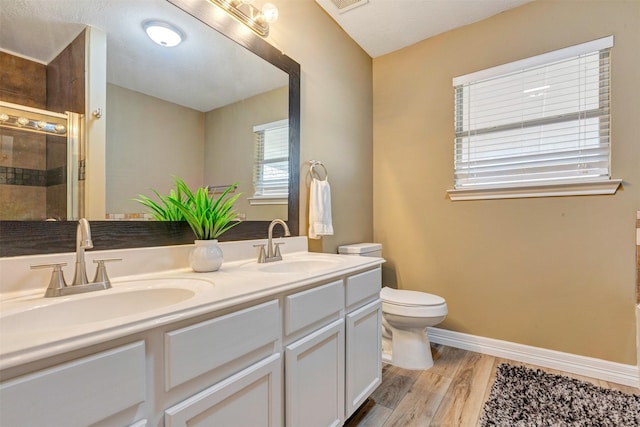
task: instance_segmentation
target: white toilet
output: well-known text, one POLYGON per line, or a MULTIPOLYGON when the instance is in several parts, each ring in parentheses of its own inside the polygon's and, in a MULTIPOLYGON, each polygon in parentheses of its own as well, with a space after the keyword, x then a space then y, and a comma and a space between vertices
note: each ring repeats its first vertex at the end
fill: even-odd
MULTIPOLYGON (((380 293, 382 301, 382 357, 383 361, 402 368, 421 370, 428 369, 434 366, 426 327, 434 326, 442 322, 448 313, 446 301, 441 297, 423 292, 393 289, 384 286, 380 293)), ((339 246, 339 253, 353 255, 382 257, 382 245, 374 243, 361 243, 359 244, 339 246)))
POLYGON ((396 366, 408 369, 427 369, 433 367, 433 361, 426 327, 434 326, 442 322, 448 313, 447 304, 442 297, 422 292, 406 290, 399 290, 385 287, 379 292, 382 300, 383 324, 383 360, 396 366))

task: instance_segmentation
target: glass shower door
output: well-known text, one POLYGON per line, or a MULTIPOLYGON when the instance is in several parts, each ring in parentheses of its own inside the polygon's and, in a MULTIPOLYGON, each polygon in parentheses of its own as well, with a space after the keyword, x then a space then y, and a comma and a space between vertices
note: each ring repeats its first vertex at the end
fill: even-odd
POLYGON ((68 112, 63 114, 0 101, 0 220, 70 220, 79 218, 83 214, 81 199, 84 176, 84 160, 82 115, 68 112))

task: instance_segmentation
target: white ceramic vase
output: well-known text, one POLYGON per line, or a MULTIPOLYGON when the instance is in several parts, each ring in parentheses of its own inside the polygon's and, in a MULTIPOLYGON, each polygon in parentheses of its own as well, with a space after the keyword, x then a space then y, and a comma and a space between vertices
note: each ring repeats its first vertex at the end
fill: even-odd
POLYGON ((216 240, 195 240, 195 247, 191 252, 189 258, 192 269, 196 272, 208 272, 217 271, 222 264, 223 258, 223 253, 216 240))

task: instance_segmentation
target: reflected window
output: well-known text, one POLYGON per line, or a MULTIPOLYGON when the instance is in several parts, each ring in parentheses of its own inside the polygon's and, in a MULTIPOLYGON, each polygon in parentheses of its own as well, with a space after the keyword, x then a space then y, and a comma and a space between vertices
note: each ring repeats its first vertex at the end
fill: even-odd
POLYGON ((251 204, 286 204, 288 199, 289 175, 289 124, 287 119, 260 125, 254 127, 255 153, 254 180, 254 196, 250 200, 251 204))

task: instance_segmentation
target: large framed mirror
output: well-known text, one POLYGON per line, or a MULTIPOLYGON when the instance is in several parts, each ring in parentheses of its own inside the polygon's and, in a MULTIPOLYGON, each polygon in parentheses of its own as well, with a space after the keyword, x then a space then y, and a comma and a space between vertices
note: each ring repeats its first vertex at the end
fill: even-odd
MULTIPOLYGON (((104 188, 80 198, 80 215, 90 218, 96 250, 191 243, 193 238, 186 224, 136 220, 143 216, 142 206, 132 201, 139 194, 149 195, 152 188, 162 193, 168 192, 174 176, 182 176, 190 185, 220 188, 238 182, 242 196, 236 207, 245 221, 222 236, 221 240, 239 240, 265 237, 270 219, 285 218, 293 235, 298 235, 299 211, 300 68, 298 64, 206 0, 103 0, 99 3, 68 0, 33 0, 22 2, 12 0, 4 4, 0 24, 0 53, 6 70, 6 54, 15 54, 22 59, 43 58, 35 61, 45 65, 64 54, 60 43, 69 45, 90 26, 106 33, 106 103, 101 112, 84 111, 90 127, 92 120, 102 120, 106 130, 104 158, 91 157, 91 147, 87 150, 86 169, 95 163, 104 168, 104 188), (256 130, 273 123, 286 124, 288 133, 288 194, 283 197, 260 197, 254 185, 256 163, 255 146, 256 130), (184 33, 184 44, 174 48, 153 46, 144 34, 143 25, 148 20, 171 22, 184 33), (19 52, 18 46, 37 45, 37 50, 19 52), (90 205, 92 199, 102 202, 102 209, 90 205)), ((0 216, 0 256, 9 256, 74 251, 76 221, 55 216, 56 221, 8 219, 0 216)), ((10 203, 10 197, 0 188, 1 203, 10 203)), ((60 92, 62 85, 48 83, 60 92)), ((7 94, 0 89, 0 100, 7 94)))

